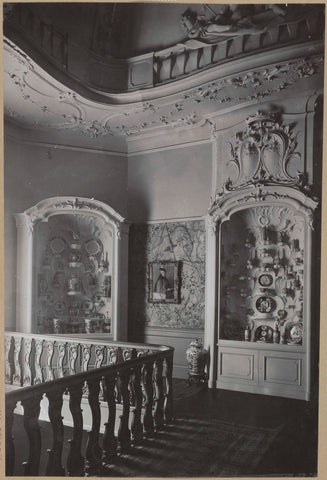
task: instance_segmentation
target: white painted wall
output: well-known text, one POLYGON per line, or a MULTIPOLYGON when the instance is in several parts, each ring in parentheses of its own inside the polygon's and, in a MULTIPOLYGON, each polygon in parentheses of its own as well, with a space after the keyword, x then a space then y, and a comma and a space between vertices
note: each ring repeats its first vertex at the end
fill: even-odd
POLYGON ((4 145, 5 159, 5 276, 5 324, 7 329, 14 329, 15 325, 16 255, 16 241, 17 235, 13 214, 23 212, 43 199, 55 196, 80 196, 97 199, 109 205, 124 217, 127 213, 127 197, 126 193, 127 177, 127 159, 123 156, 116 156, 80 149, 61 148, 57 149, 55 145, 51 146, 27 145, 19 142, 19 131, 17 131, 17 141, 7 138, 4 145))
POLYGON ((174 218, 178 220, 187 217, 201 216, 205 214, 209 206, 211 191, 212 161, 212 145, 210 141, 208 143, 156 152, 138 154, 129 158, 128 175, 128 217, 130 221, 140 223, 152 220, 158 220, 174 218))

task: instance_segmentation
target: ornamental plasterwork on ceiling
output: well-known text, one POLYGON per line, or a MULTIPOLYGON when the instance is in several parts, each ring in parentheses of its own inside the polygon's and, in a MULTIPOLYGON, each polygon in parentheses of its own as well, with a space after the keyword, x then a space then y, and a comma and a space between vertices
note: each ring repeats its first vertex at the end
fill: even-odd
POLYGON ((295 85, 300 89, 300 82, 322 72, 323 60, 322 55, 315 55, 307 59, 296 60, 277 64, 236 75, 223 78, 186 91, 147 102, 140 102, 122 105, 105 105, 88 100, 68 89, 44 71, 10 41, 4 40, 4 114, 20 125, 42 130, 53 129, 62 131, 68 130, 90 138, 135 136, 143 133, 165 131, 169 128, 185 128, 204 123, 206 116, 244 102, 263 99, 281 91, 292 91, 295 85))

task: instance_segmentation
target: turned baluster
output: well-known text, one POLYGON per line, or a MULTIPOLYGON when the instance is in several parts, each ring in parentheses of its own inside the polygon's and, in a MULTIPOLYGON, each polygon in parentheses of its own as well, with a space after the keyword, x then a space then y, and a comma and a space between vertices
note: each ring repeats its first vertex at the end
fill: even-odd
POLYGON ((108 460, 113 457, 117 455, 117 441, 115 437, 115 430, 116 410, 115 391, 116 377, 115 375, 111 377, 106 376, 103 380, 104 397, 107 402, 108 406, 108 420, 105 424, 105 430, 103 438, 103 451, 104 461, 108 460))
POLYGON ((13 381, 13 385, 20 386, 21 386, 22 378, 21 365, 19 359, 20 361, 20 355, 22 342, 22 338, 20 337, 14 337, 14 368, 13 381))
POLYGON ((37 340, 39 339, 35 340, 35 356, 34 363, 35 373, 33 382, 35 386, 36 385, 39 384, 43 382, 42 370, 41 365, 41 358, 43 350, 43 340, 37 340))
MULTIPOLYGON (((81 346, 82 350, 82 372, 84 372, 88 371, 89 366, 91 349, 91 345, 88 345, 84 344, 81 346)), ((85 382, 83 388, 83 396, 87 396, 88 394, 88 386, 87 382, 85 382)))
POLYGON ((53 438, 52 449, 48 450, 49 458, 46 471, 46 475, 53 476, 65 476, 65 470, 61 464, 64 434, 63 418, 61 414, 63 402, 63 390, 59 388, 59 391, 54 391, 47 394, 49 402, 49 407, 48 411, 53 433, 53 438))
POLYGON ((107 365, 109 365, 117 363, 118 355, 118 347, 107 346, 107 365))
POLYGON ((88 371, 90 359, 91 345, 85 344, 84 344, 80 347, 82 347, 82 372, 84 372, 88 371))
POLYGON ((69 389, 70 396, 69 401, 69 407, 72 415, 74 427, 73 435, 73 439, 69 440, 70 446, 67 462, 67 468, 69 476, 83 476, 84 472, 84 459, 81 454, 81 446, 83 431, 83 421, 81 405, 82 393, 82 383, 78 383, 80 384, 72 385, 69 389))
POLYGON ((46 381, 50 381, 54 380, 54 373, 52 365, 52 362, 54 354, 54 341, 47 340, 45 343, 46 349, 46 381))
POLYGON ((5 448, 6 454, 6 476, 11 476, 14 474, 15 458, 14 438, 12 435, 12 429, 14 417, 14 410, 16 406, 16 402, 12 402, 6 401, 5 420, 5 434, 6 450, 5 448))
POLYGON ((69 375, 72 375, 76 373, 76 363, 78 355, 78 344, 74 343, 70 343, 68 344, 69 362, 69 375))
POLYGON ((144 431, 148 435, 152 434, 154 430, 154 423, 152 411, 153 403, 153 362, 144 364, 143 373, 143 380, 145 396, 145 402, 144 404, 145 408, 143 422, 144 431))
POLYGON ((154 418, 156 429, 159 430, 163 427, 164 423, 164 395, 163 374, 162 376, 163 370, 163 359, 158 359, 155 363, 154 382, 155 380, 155 399, 154 418))
POLYGON ((101 367, 103 363, 104 357, 104 351, 105 347, 99 345, 95 345, 95 363, 94 368, 96 369, 101 367))
POLYGON ((11 384, 12 382, 13 372, 13 368, 10 360, 10 355, 12 343, 12 338, 14 338, 10 336, 6 336, 5 339, 5 383, 7 384, 11 384))
POLYGON ((28 461, 23 463, 24 467, 24 476, 38 476, 41 448, 41 437, 39 424, 38 420, 40 412, 40 402, 42 398, 42 395, 36 395, 21 402, 24 409, 24 427, 28 437, 29 443, 29 457, 28 461))
POLYGON ((129 420, 130 402, 128 386, 130 377, 130 370, 125 370, 119 373, 119 379, 120 391, 123 403, 123 407, 122 414, 119 418, 120 418, 120 422, 118 432, 118 440, 120 448, 122 452, 126 451, 130 446, 130 439, 129 420))
POLYGON ((25 338, 23 339, 22 348, 23 353, 22 357, 22 361, 23 381, 23 386, 30 386, 31 384, 32 377, 31 368, 31 363, 30 365, 31 360, 32 340, 32 338, 25 338))
POLYGON ((134 443, 137 443, 142 437, 143 432, 143 428, 141 420, 142 404, 142 398, 141 375, 141 365, 134 368, 133 375, 133 381, 132 379, 133 384, 134 398, 135 403, 133 409, 132 407, 133 417, 131 427, 132 438, 134 443))
MULTIPOLYGON (((104 349, 106 348, 98 345, 95 345, 94 350, 95 348, 95 361, 94 368, 96 369, 101 367, 103 363, 104 357, 104 349)), ((100 382, 100 392, 99 396, 100 400, 104 400, 103 384, 104 383, 100 382)))
POLYGON ((164 414, 165 422, 168 423, 172 421, 173 417, 173 399, 172 382, 173 360, 172 356, 170 356, 165 359, 166 369, 166 387, 164 407, 164 414))
POLYGON ((63 366, 63 362, 65 357, 66 351, 66 343, 62 342, 57 342, 58 351, 57 366, 57 376, 58 378, 62 378, 64 375, 63 366))
POLYGON ((90 380, 87 382, 88 388, 88 401, 90 406, 92 417, 92 428, 90 432, 88 432, 88 439, 86 451, 86 456, 88 469, 88 473, 96 474, 101 464, 101 454, 102 454, 99 442, 100 418, 101 418, 99 398, 99 393, 100 389, 99 380, 98 379, 94 380, 90 380))

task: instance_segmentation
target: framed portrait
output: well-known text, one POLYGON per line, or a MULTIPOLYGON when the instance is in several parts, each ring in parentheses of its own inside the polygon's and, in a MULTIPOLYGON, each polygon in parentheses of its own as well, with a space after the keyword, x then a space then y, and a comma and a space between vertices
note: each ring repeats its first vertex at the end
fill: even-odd
POLYGON ((153 303, 180 303, 180 295, 181 261, 157 261, 148 263, 148 302, 153 303))

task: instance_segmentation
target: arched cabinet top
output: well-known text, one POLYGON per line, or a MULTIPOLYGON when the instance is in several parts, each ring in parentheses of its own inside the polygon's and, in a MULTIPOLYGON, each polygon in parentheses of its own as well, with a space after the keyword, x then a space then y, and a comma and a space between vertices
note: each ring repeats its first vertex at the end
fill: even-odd
POLYGON ((219 194, 212 203, 209 209, 208 216, 209 224, 211 224, 214 231, 216 231, 218 225, 230 219, 233 214, 239 211, 260 205, 265 206, 273 205, 288 206, 292 208, 308 220, 308 225, 313 229, 313 214, 318 204, 317 200, 312 198, 299 189, 285 186, 257 186, 259 185, 242 189, 228 193, 219 194))
POLYGON ((38 222, 47 222, 51 217, 55 215, 72 214, 76 215, 83 214, 91 215, 97 217, 103 221, 104 225, 111 225, 114 229, 118 237, 128 229, 128 222, 118 213, 112 208, 106 204, 100 201, 83 197, 65 196, 58 196, 49 198, 41 201, 24 212, 15 215, 16 223, 17 227, 25 225, 32 233, 35 226, 38 222))

